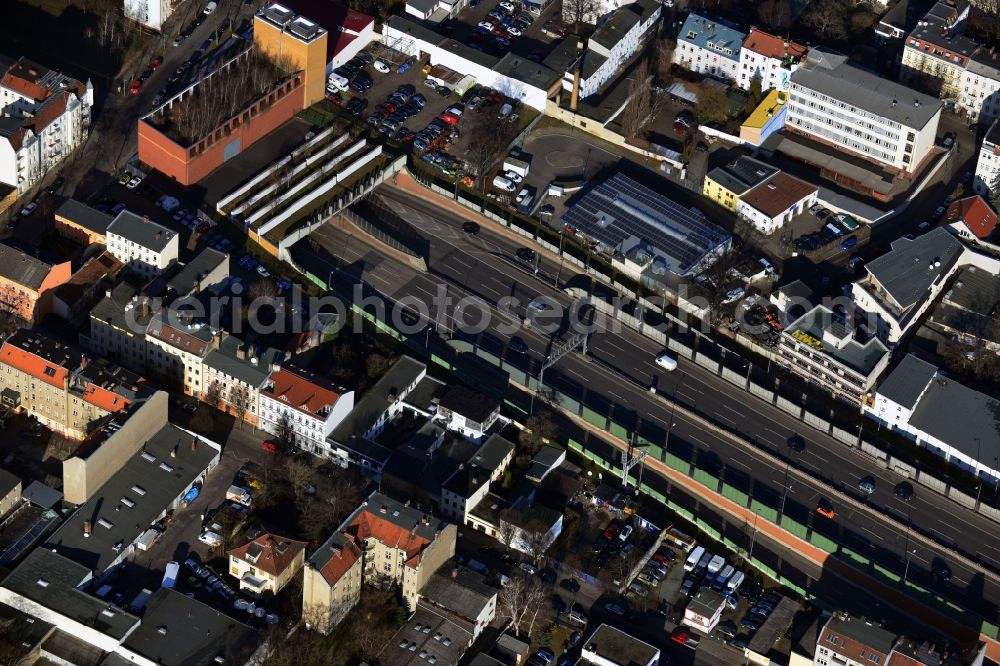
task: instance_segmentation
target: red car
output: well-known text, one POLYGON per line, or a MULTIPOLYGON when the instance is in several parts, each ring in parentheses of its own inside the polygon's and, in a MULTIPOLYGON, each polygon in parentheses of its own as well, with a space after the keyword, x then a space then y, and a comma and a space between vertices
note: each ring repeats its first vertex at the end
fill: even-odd
POLYGON ((326 97, 328 101, 338 106, 343 104, 343 96, 339 93, 329 93, 326 97))
POLYGON ((156 56, 150 61, 149 68, 156 71, 163 61, 163 56, 156 56))
POLYGON ((266 441, 261 443, 261 449, 267 453, 274 455, 278 453, 278 447, 274 442, 266 441))
POLYGON ((136 80, 132 83, 130 91, 132 95, 138 94, 140 90, 142 85, 141 81, 136 80))
POLYGON ((440 115, 439 114, 438 118, 449 125, 454 125, 459 122, 459 118, 452 114, 448 113, 444 113, 440 115))

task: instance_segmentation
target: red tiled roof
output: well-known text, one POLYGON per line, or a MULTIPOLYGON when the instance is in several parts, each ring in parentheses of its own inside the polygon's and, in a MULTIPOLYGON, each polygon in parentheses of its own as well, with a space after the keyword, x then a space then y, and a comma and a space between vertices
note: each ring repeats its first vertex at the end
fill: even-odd
POLYGON ((374 538, 389 547, 403 550, 407 557, 407 563, 413 566, 419 562, 419 556, 421 552, 430 542, 422 537, 368 511, 362 511, 354 521, 347 527, 347 531, 359 541, 370 538, 374 538))
POLYGON ((300 552, 305 549, 307 543, 265 532, 254 539, 229 551, 228 554, 236 558, 247 562, 273 576, 278 576, 292 564, 300 552), (256 545, 260 549, 256 559, 252 560, 248 558, 248 551, 256 545))
POLYGON ((346 539, 342 547, 338 548, 334 546, 330 547, 332 553, 329 559, 320 571, 321 574, 330 585, 333 585, 353 566, 355 562, 361 558, 362 552, 353 542, 348 539, 346 539))
POLYGON ((11 366, 53 386, 62 388, 69 374, 67 369, 48 362, 33 354, 13 345, 8 342, 0 349, 0 362, 11 366))
POLYGON ((100 387, 94 384, 89 384, 84 391, 83 398, 84 401, 110 413, 116 413, 124 410, 131 403, 126 398, 106 389, 100 387))
POLYGON ((770 178, 762 182, 746 194, 741 197, 741 201, 760 211, 771 218, 778 217, 796 203, 816 191, 817 187, 779 171, 770 178))
POLYGON ((945 214, 946 223, 962 222, 977 238, 986 239, 993 233, 998 221, 998 216, 981 196, 975 195, 952 202, 945 214))
POLYGON ((11 68, 3 77, 0 81, 0 85, 31 99, 37 102, 44 100, 51 95, 50 91, 32 81, 20 76, 11 68))
POLYGON ((756 28, 752 28, 744 43, 744 48, 768 57, 779 59, 789 56, 797 60, 803 58, 808 48, 794 42, 786 41, 782 38, 756 28))
POLYGON ((318 378, 305 376, 289 370, 282 369, 269 375, 274 387, 261 393, 299 410, 318 417, 321 408, 333 406, 341 395, 329 385, 318 378))
POLYGON ((195 337, 189 335, 175 328, 164 323, 159 329, 151 328, 148 332, 158 339, 184 351, 200 356, 204 356, 209 347, 209 343, 195 337))

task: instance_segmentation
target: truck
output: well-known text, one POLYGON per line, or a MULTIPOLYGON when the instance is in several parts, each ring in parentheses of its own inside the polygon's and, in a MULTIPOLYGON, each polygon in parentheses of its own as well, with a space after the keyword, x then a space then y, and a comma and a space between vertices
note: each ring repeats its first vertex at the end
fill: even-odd
POLYGON ((161 586, 167 588, 174 588, 179 570, 179 564, 173 560, 167 563, 162 581, 161 586))
POLYGON ((521 178, 527 177, 530 166, 527 162, 513 157, 507 156, 504 161, 502 170, 505 172, 511 172, 523 177, 521 178))
POLYGON ((149 528, 139 538, 136 543, 138 550, 147 551, 153 546, 160 536, 161 532, 155 528, 149 528))
POLYGON ((715 577, 711 587, 712 590, 720 593, 724 591, 730 577, 734 574, 735 570, 731 565, 726 565, 715 577))
POLYGON ((231 485, 227 491, 226 498, 247 507, 251 506, 253 499, 253 494, 251 490, 237 485, 231 485))
POLYGON ((684 564, 684 572, 692 572, 702 557, 705 553, 705 548, 697 545, 690 553, 684 564))
POLYGON ((726 584, 725 589, 727 594, 732 594, 739 589, 745 577, 744 573, 740 571, 736 571, 729 579, 726 584))
POLYGON ((476 79, 471 75, 466 75, 454 86, 454 92, 460 97, 464 97, 464 95, 476 86, 476 79))
POLYGON ((136 612, 142 610, 152 595, 153 591, 149 589, 143 588, 129 604, 129 608, 132 612, 136 612))
POLYGON ((186 507, 198 497, 200 490, 198 487, 193 487, 188 491, 180 501, 181 506, 186 507))

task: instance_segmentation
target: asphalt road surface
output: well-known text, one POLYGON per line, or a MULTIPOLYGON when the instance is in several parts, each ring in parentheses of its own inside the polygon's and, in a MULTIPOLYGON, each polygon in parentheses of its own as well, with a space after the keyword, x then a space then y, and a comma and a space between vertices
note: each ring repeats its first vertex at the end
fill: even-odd
MULTIPOLYGON (((918 486, 913 502, 899 501, 891 490, 903 477, 872 465, 864 456, 682 358, 676 371, 664 372, 653 362, 661 347, 624 327, 617 332, 590 335, 587 356, 571 352, 545 371, 545 383, 566 393, 627 406, 642 422, 640 429, 650 441, 668 442, 666 449, 712 471, 725 467, 724 479, 777 507, 783 503, 785 513, 902 575, 907 551, 911 551, 907 578, 989 618, 995 617, 1000 585, 950 559, 947 548, 931 548, 886 524, 883 514, 889 514, 919 531, 975 557, 987 567, 1000 571, 1000 533, 992 521, 918 486), (877 488, 867 501, 873 510, 859 511, 839 506, 835 522, 815 515, 816 504, 828 490, 824 483, 797 477, 723 437, 707 432, 671 408, 659 396, 673 397, 711 419, 736 430, 798 468, 826 481, 862 500, 858 480, 871 475, 877 488), (948 584, 938 580, 930 573, 935 560, 947 561, 954 575, 948 584), (804 451, 793 454, 787 441, 797 434, 806 440, 804 451)), ((430 240, 429 273, 420 273, 374 251, 363 236, 348 235, 328 225, 311 236, 338 259, 329 262, 329 271, 351 281, 362 280, 393 301, 433 303, 444 294, 454 301, 472 293, 485 304, 462 309, 468 323, 505 297, 517 300, 502 313, 494 312, 482 333, 464 333, 457 327, 454 312, 443 315, 429 307, 438 331, 473 342, 537 376, 541 361, 565 335, 564 330, 548 336, 536 327, 516 328, 527 314, 531 300, 541 295, 567 307, 572 299, 552 286, 560 268, 541 256, 536 266, 517 257, 518 242, 484 228, 474 237, 462 231, 463 218, 396 189, 382 188, 379 192, 390 206, 430 240), (527 353, 519 353, 509 347, 513 336, 525 342, 527 353)), ((569 267, 562 268, 562 282, 573 274, 569 267)), ((304 243, 296 251, 312 254, 304 243)))

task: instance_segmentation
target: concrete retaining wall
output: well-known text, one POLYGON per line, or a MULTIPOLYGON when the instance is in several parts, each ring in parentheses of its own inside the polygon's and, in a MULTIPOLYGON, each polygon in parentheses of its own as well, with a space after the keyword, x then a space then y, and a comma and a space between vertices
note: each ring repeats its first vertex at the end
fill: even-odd
POLYGON ((834 438, 843 443, 849 446, 855 446, 859 437, 854 433, 838 428, 834 426, 831 433, 834 438))
POLYGON ((865 441, 862 441, 860 447, 862 451, 882 461, 887 461, 888 455, 884 451, 865 441))
POLYGON ((966 494, 951 487, 948 491, 948 497, 954 501, 966 507, 971 509, 975 508, 976 502, 976 498, 970 495, 966 494))
POLYGON ((686 346, 674 339, 669 339, 667 342, 668 349, 676 352, 683 357, 690 360, 694 355, 694 350, 686 346))
POLYGON ((947 489, 948 487, 946 483, 934 477, 927 473, 921 471, 917 474, 915 479, 918 483, 935 491, 943 495, 947 494, 947 489))
POLYGON ((701 354, 697 354, 695 361, 697 365, 699 365, 716 374, 719 372, 719 363, 701 354))
POLYGON ((911 479, 916 478, 917 472, 915 467, 897 459, 889 456, 888 463, 888 467, 893 470, 911 479))
POLYGON ((802 416, 802 420, 806 423, 824 432, 829 432, 830 428, 830 422, 812 413, 807 410, 803 410, 802 416))
POLYGON ((764 399, 769 402, 773 403, 775 395, 773 391, 757 384, 751 381, 748 388, 750 393, 764 399))
POLYGON ((803 410, 802 406, 791 401, 779 395, 775 403, 780 409, 800 419, 803 410))
POLYGON ((981 503, 979 509, 979 513, 995 521, 1000 522, 1000 509, 990 506, 984 503, 981 503))
POLYGON ((722 377, 728 381, 741 388, 746 388, 747 378, 743 373, 736 372, 726 367, 722 367, 722 377))

